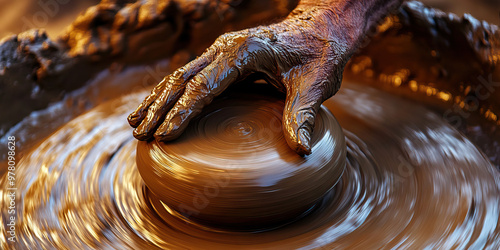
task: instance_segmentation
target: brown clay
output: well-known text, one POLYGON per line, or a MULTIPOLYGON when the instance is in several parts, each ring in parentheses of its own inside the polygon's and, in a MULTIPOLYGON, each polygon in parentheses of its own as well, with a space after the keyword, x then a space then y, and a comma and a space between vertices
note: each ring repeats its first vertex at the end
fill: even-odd
MULTIPOLYGON (((341 180, 308 215, 286 226, 263 232, 238 232, 219 230, 188 224, 165 206, 145 186, 135 164, 136 141, 131 135, 131 130, 124 121, 129 111, 146 96, 145 92, 130 95, 105 103, 70 121, 25 155, 19 163, 18 172, 17 243, 1 241, 2 248, 61 248, 72 249, 95 248, 146 249, 156 248, 191 249, 360 248, 483 248, 500 249, 498 215, 500 200, 499 175, 484 152, 498 163, 498 154, 494 146, 498 141, 496 121, 481 119, 464 118, 468 131, 478 131, 473 122, 479 123, 482 137, 465 137, 442 116, 421 106, 431 101, 445 107, 451 103, 423 93, 420 86, 437 88, 451 93, 453 98, 464 98, 467 87, 458 83, 490 73, 498 77, 498 31, 493 27, 468 17, 461 19, 415 4, 405 4, 390 23, 380 28, 381 35, 366 48, 348 70, 364 66, 367 56, 372 63, 359 73, 368 76, 371 69, 373 79, 368 77, 374 86, 417 100, 417 104, 368 87, 366 81, 359 84, 346 81, 336 97, 325 102, 325 106, 335 115, 344 128, 347 145, 347 166, 341 180), (387 75, 409 68, 412 76, 403 78, 401 88, 392 87, 395 81, 385 82, 387 75), (429 71, 428 62, 439 61, 445 70, 429 71), (411 78, 416 82, 419 91, 412 91, 411 78)), ((59 86, 72 71, 51 71, 39 66, 46 56, 55 60, 53 64, 78 69, 72 61, 58 61, 68 48, 35 46, 49 41, 36 35, 9 39, 2 48, 5 67, 0 80, 18 79, 23 83, 50 83, 59 86), (26 71, 43 73, 40 78, 25 80, 26 71)), ((497 93, 482 103, 482 107, 496 113, 497 93)), ((82 63, 81 76, 73 76, 82 82, 89 77, 90 64, 82 63)), ((96 61, 105 61, 111 57, 104 52, 96 61)), ((10 215, 2 208, 1 220, 5 221, 10 215)), ((0 185, 5 186, 8 180, 5 174, 0 181, 0 185)), ((43 125, 32 134, 45 132, 43 125)), ((133 22, 125 22, 124 27, 131 27, 133 22)), ((71 120, 72 114, 59 118, 71 120)), ((107 10, 98 12, 98 16, 106 14, 107 10)), ((76 87, 69 83, 68 89, 76 87)))
MULTIPOLYGON (((311 145, 315 151, 307 157, 301 157, 288 147, 283 135, 281 120, 284 101, 278 97, 260 94, 237 93, 214 101, 198 118, 188 126, 185 133, 176 140, 168 143, 159 142, 155 140, 137 143, 137 165, 142 178, 151 192, 167 206, 181 217, 200 223, 205 226, 222 227, 243 230, 260 230, 290 223, 300 218, 310 211, 337 182, 345 168, 346 161, 344 136, 341 128, 331 113, 324 108, 320 109, 315 127, 316 133, 311 145)), ((260 93, 269 89, 262 88, 255 93, 260 93)))
MULTIPOLYGON (((499 248, 499 243, 500 174, 477 147, 439 116, 420 105, 360 84, 345 82, 343 90, 324 103, 342 125, 346 140, 346 168, 340 180, 308 214, 281 227, 247 232, 224 229, 181 217, 167 206, 146 187, 136 164, 137 141, 132 137, 131 128, 124 122, 130 110, 147 92, 128 95, 105 103, 67 123, 30 152, 18 163, 17 178, 18 203, 16 208, 18 241, 14 243, 2 242, 2 248, 57 248, 76 249, 87 248, 152 249, 274 249, 359 248, 366 249, 389 248, 499 248)), ((206 141, 205 147, 190 152, 205 152, 219 156, 223 153, 206 141)), ((224 197, 206 196, 203 184, 197 183, 201 194, 209 201, 219 201, 224 197)), ((298 156, 281 141, 279 148, 288 150, 288 159, 298 156)), ((238 153, 250 151, 236 148, 230 152, 233 158, 238 153)), ((303 190, 319 183, 293 186, 303 190)), ((0 215, 3 220, 10 216, 5 208, 0 215)), ((5 175, 0 184, 7 185, 5 175)), ((209 163, 223 160, 212 158, 209 163)), ((231 179, 229 183, 237 183, 238 179, 231 179)), ((267 173, 276 167, 268 166, 267 173)), ((236 133, 245 133, 245 127, 236 133)), ((312 151, 311 157, 321 150, 312 151)), ((188 206, 195 207, 192 199, 188 206)), ((281 160, 278 155, 271 159, 281 160)), ((282 212, 275 209, 277 216, 282 212)))
POLYGON ((283 127, 285 138, 290 147, 301 155, 312 153, 310 142, 312 136, 316 115, 322 102, 334 95, 339 89, 345 64, 357 49, 366 32, 372 27, 385 15, 400 4, 401 0, 339 1, 314 1, 302 0, 286 19, 277 23, 224 34, 218 38, 202 55, 164 78, 152 92, 129 117, 129 124, 136 128, 133 135, 140 140, 147 140, 154 136, 157 140, 168 141, 176 138, 183 132, 190 120, 200 113, 203 107, 210 103, 212 99, 222 93, 228 86, 253 74, 262 74, 268 82, 286 94, 286 103, 283 114, 283 127))

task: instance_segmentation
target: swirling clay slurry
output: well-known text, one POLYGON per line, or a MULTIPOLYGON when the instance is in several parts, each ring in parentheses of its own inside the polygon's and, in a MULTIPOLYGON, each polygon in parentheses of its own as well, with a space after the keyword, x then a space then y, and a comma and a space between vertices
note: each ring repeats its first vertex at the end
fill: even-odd
MULTIPOLYGON (((158 210, 158 201, 145 186, 136 164, 136 152, 137 144, 126 121, 127 114, 147 95, 143 92, 129 95, 103 104, 71 121, 49 137, 19 162, 17 177, 18 196, 16 233, 19 239, 14 248, 62 248, 75 249, 98 248, 139 249, 161 248, 250 249, 332 248, 336 247, 365 249, 384 248, 483 248, 498 249, 500 240, 499 218, 500 194, 500 174, 473 144, 438 116, 419 105, 365 86, 345 82, 342 91, 324 104, 335 116, 344 130, 347 151, 345 171, 336 186, 327 192, 308 214, 297 220, 283 226, 260 232, 241 232, 225 230, 211 230, 188 223, 173 214, 158 210)), ((222 132, 227 135, 252 136, 251 126, 241 125, 234 130, 222 132)), ((199 154, 218 150, 200 145, 190 150, 199 154)), ((219 146, 224 143, 225 137, 212 138, 206 133, 205 139, 219 146)), ((229 154, 236 154, 248 150, 235 147, 229 154)), ((9 215, 6 209, 2 209, 2 221, 6 221, 9 215)), ((2 195, 2 204, 6 204, 7 195, 2 195)), ((2 238, 3 248, 7 247, 6 239, 2 238)), ((218 128, 230 128, 221 124, 218 128)), ((5 185, 5 177, 0 184, 5 185)))

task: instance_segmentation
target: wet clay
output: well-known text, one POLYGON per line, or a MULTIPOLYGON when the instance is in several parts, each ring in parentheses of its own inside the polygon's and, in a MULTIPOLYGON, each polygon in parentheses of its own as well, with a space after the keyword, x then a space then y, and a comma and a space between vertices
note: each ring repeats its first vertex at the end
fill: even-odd
MULTIPOLYGON (((1 106, 12 106, 16 108, 0 110, 0 136, 32 111, 43 109, 51 103, 61 100, 66 93, 82 86, 98 72, 114 64, 127 64, 142 63, 171 56, 180 50, 186 50, 194 56, 200 54, 218 36, 228 31, 246 28, 282 19, 296 6, 298 1, 293 0, 287 1, 168 1, 159 3, 144 1, 123 1, 105 0, 85 11, 59 38, 49 39, 44 31, 30 31, 7 37, 0 42, 0 89, 2 93, 11 93, 0 99, 1 106)), ((439 52, 452 51, 460 51, 463 53, 447 53, 445 58, 452 55, 455 62, 476 60, 470 56, 475 54, 485 59, 486 64, 478 67, 463 67, 476 63, 462 64, 458 72, 469 72, 473 75, 487 75, 498 62, 499 34, 496 27, 468 16, 461 18, 426 7, 414 1, 408 1, 390 17, 392 21, 383 23, 373 32, 369 32, 368 37, 377 36, 383 46, 397 46, 399 51, 413 51, 411 44, 420 43, 426 47, 419 55, 430 53, 434 48, 428 45, 440 43, 439 52), (410 33, 414 39, 398 40, 390 43, 387 42, 406 33, 410 33)), ((362 51, 360 55, 385 60, 387 49, 379 49, 372 45, 370 49, 362 51)), ((459 80, 449 78, 455 85, 467 79, 463 79, 466 74, 460 74, 459 80)), ((400 65, 389 60, 389 65, 400 65)))
MULTIPOLYGON (((122 64, 147 62, 158 58, 167 57, 180 50, 185 54, 198 55, 219 35, 225 31, 243 28, 286 16, 295 6, 297 1, 273 1, 271 5, 253 1, 249 4, 245 1, 229 2, 218 5, 209 0, 202 3, 170 1, 166 5, 146 2, 104 1, 97 6, 90 8, 69 27, 66 33, 75 35, 64 35, 58 39, 49 39, 44 32, 31 31, 4 39, 0 44, 0 92, 9 94, 0 99, 0 105, 14 107, 0 111, 0 141, 6 142, 8 134, 27 140, 32 137, 15 128, 6 135, 7 130, 32 111, 46 108, 49 103, 61 100, 66 93, 79 87, 107 67, 120 69, 122 64), (137 53, 140 48, 156 48, 152 53, 137 53), (160 33, 173 39, 160 39, 160 33), (172 40, 179 40, 171 48, 172 40), (83 38, 78 41, 75 34, 83 38), (225 17, 221 21, 219 13, 225 17)), ((497 124, 485 124, 480 118, 479 125, 470 125, 468 116, 462 117, 463 113, 478 113, 491 119, 499 116, 498 90, 486 101, 481 99, 480 107, 471 112, 464 103, 465 96, 474 94, 474 88, 481 88, 484 78, 491 85, 500 81, 498 66, 500 42, 498 27, 477 20, 470 16, 459 17, 430 8, 414 1, 408 1, 366 37, 371 37, 369 46, 355 55, 344 74, 347 78, 355 78, 388 91, 422 102, 427 99, 442 102, 435 96, 427 97, 428 88, 433 93, 433 89, 446 89, 451 96, 444 111, 449 108, 455 112, 450 117, 456 122, 458 112, 461 123, 459 129, 480 146, 495 164, 500 167, 500 146, 496 142, 500 135, 497 124), (400 88, 394 88, 392 79, 400 79, 400 88), (413 91, 415 87, 420 91, 413 91)), ((1 154, 0 159, 5 160, 5 154, 1 154)), ((182 60, 179 67, 189 60, 182 60)), ((116 86, 121 92, 123 87, 116 86)), ((161 77, 172 71, 166 71, 161 77)), ((20 141, 20 146, 27 144, 20 141)))
MULTIPOLYGON (((29 246, 36 248, 102 248, 139 249, 163 248, 184 249, 216 249, 335 248, 447 248, 498 248, 500 244, 499 212, 500 200, 500 174, 474 144, 433 112, 417 104, 363 85, 345 81, 342 91, 324 104, 335 116, 344 130, 347 150, 345 171, 336 186, 328 192, 312 211, 298 220, 278 228, 261 232, 239 232, 202 227, 198 224, 188 223, 163 205, 146 187, 136 165, 137 140, 132 137, 131 128, 124 121, 130 111, 148 92, 128 95, 105 103, 67 123, 21 160, 17 171, 18 205, 17 243, 8 247, 22 248, 29 246)), ((191 152, 220 152, 208 146, 191 152)), ((2 208, 2 221, 8 218, 7 210, 2 208)), ((235 148, 231 154, 248 150, 235 148)), ((3 240, 2 247, 7 248, 7 243, 3 240)), ((0 184, 5 185, 5 175, 0 184)))
POLYGON ((174 212, 187 221, 191 220, 207 227, 222 227, 240 230, 263 230, 292 222, 311 211, 316 204, 336 184, 345 168, 346 161, 344 136, 341 128, 331 113, 324 108, 319 111, 312 145, 313 153, 305 158, 297 155, 287 144, 282 131, 282 113, 285 105, 283 98, 256 93, 269 92, 269 86, 264 87, 259 89, 254 89, 255 94, 236 93, 217 100, 208 107, 197 120, 190 124, 184 134, 173 142, 165 143, 154 140, 147 142, 139 142, 137 146, 137 166, 142 178, 149 189, 170 211, 174 212))
POLYGON ((226 32, 251 27, 263 22, 268 22, 285 17, 297 4, 297 0, 283 1, 253 1, 249 0, 239 1, 226 0, 220 1, 185 1, 181 0, 161 1, 138 1, 104 0, 99 4, 86 9, 59 37, 49 38, 44 30, 29 30, 19 34, 6 37, 0 41, 0 92, 9 94, 0 99, 1 106, 13 106, 17 109, 0 109, 0 136, 32 111, 43 109, 51 103, 61 100, 67 92, 79 88, 98 73, 112 65, 135 65, 171 57, 180 50, 188 50, 193 56, 200 53, 214 41, 216 37, 226 32))
POLYGON ((345 65, 352 55, 357 49, 366 32, 388 13, 402 2, 398 0, 371 0, 360 2, 325 0, 319 1, 301 0, 298 5, 283 21, 220 35, 215 41, 203 54, 164 78, 129 117, 129 124, 135 128, 133 136, 140 140, 147 140, 153 137, 160 141, 168 141, 177 138, 184 130, 189 122, 200 113, 202 109, 229 86, 254 74, 260 74, 271 84, 286 94, 286 103, 283 114, 283 123, 284 137, 290 147, 302 156, 312 153, 310 144, 317 112, 321 104, 339 90, 345 65))
MULTIPOLYGON (((482 137, 464 137, 445 117, 423 107, 423 103, 461 104, 472 92, 468 87, 471 82, 476 84, 478 77, 498 77, 498 29, 469 17, 461 18, 408 2, 387 22, 377 28, 378 36, 355 57, 347 72, 349 76, 362 76, 364 81, 357 83, 345 81, 339 94, 324 104, 336 117, 344 129, 347 149, 345 171, 339 182, 306 216, 281 227, 261 232, 237 232, 204 227, 183 218, 163 205, 145 185, 135 164, 137 143, 131 136, 132 131, 125 122, 126 116, 148 93, 144 92, 129 95, 103 104, 76 118, 71 114, 52 119, 67 119, 71 120, 27 153, 18 164, 17 243, 9 246, 5 237, 0 238, 3 249, 64 248, 73 249, 96 248, 144 249, 159 248, 237 249, 314 248, 472 248, 500 249, 499 206, 499 173, 476 146, 481 148, 497 165, 499 161, 497 120, 488 120, 498 113, 498 90, 480 104, 484 108, 476 125, 470 127, 471 118, 463 117, 466 128, 458 127, 464 133, 479 131, 482 137), (369 80, 371 85, 418 102, 411 102, 366 86, 369 80), (445 90, 452 98, 445 102, 437 94, 445 90)), ((120 5, 107 2, 90 10, 80 19, 82 32, 89 40, 56 46, 40 33, 17 36, 2 42, 0 54, 2 93, 16 93, 1 99, 10 106, 13 97, 23 96, 20 102, 28 103, 40 101, 36 109, 45 107, 48 102, 44 95, 51 84, 56 89, 53 100, 59 100, 62 92, 75 88, 91 77, 91 64, 101 68, 113 60, 110 51, 89 49, 77 57, 67 56, 71 47, 93 48, 108 48, 107 29, 97 28, 114 22, 115 12, 122 9, 132 10, 121 27, 133 33, 149 29, 126 29, 137 24, 135 17, 144 4, 120 5)), ((22 110, 6 109, 21 117, 35 108, 30 104, 25 104, 22 110)), ((196 26, 209 33, 218 15, 214 12, 212 21, 196 26)), ((4 226, 10 216, 2 206, 1 220, 4 226)), ((152 28, 174 19, 150 21, 152 28)), ((145 6, 143 10, 158 11, 161 6, 145 6)), ((4 192, 0 206, 7 204, 8 198, 4 192)), ((0 185, 7 186, 5 174, 0 181, 0 185)), ((31 136, 22 130, 16 136, 31 136)), ((136 44, 148 44, 150 38, 136 44)), ((157 17, 147 14, 141 17, 157 17)), ((39 130, 47 129, 40 124, 39 130)))

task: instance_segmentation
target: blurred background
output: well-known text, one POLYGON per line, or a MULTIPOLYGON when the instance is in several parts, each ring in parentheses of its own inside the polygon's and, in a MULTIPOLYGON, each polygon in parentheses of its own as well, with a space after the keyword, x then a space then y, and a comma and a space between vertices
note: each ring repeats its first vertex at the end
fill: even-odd
POLYGON ((78 14, 87 8, 100 2, 100 0, 0 0, 0 39, 8 35, 20 33, 29 29, 45 29, 50 36, 54 37, 62 33, 66 27, 75 19, 78 14))
MULTIPOLYGON (((55 37, 62 33, 66 27, 73 21, 80 12, 93 5, 97 4, 100 0, 0 0, 0 39, 8 35, 16 34, 33 28, 38 29, 45 29, 50 37, 55 37)), ((500 0, 422 0, 423 3, 447 12, 451 12, 461 16, 465 13, 469 13, 478 19, 487 21, 500 26, 500 0)))

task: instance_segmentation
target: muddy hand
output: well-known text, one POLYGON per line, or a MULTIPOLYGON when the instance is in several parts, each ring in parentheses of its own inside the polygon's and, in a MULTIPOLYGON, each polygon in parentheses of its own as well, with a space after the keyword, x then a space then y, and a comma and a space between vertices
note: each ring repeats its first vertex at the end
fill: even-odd
POLYGON ((291 148, 301 155, 311 153, 310 143, 316 115, 321 103, 336 93, 340 86, 344 66, 357 45, 361 28, 346 28, 346 22, 339 14, 329 9, 310 7, 301 9, 299 5, 284 21, 268 26, 263 26, 225 34, 219 37, 211 47, 202 55, 163 79, 137 109, 128 118, 130 125, 135 127, 134 136, 140 140, 146 140, 154 136, 157 140, 166 141, 177 138, 186 127, 189 121, 201 112, 202 108, 208 104, 231 84, 255 72, 264 73, 267 81, 286 93, 286 104, 283 117, 283 128, 286 140, 291 148))

